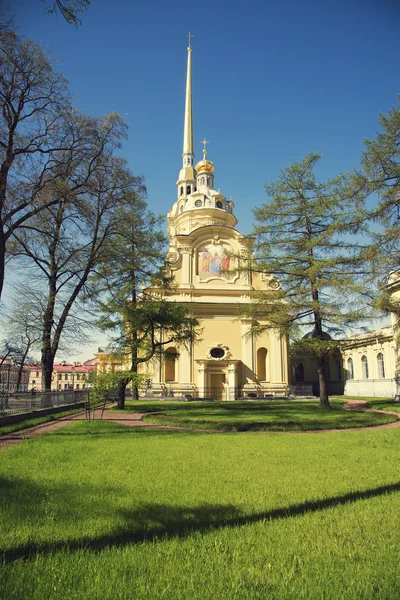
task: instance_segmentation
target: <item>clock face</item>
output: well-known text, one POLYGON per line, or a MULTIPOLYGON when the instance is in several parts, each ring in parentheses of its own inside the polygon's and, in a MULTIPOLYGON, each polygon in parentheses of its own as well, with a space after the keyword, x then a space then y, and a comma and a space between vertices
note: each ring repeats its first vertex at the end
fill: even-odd
POLYGON ((200 200, 196 200, 195 202, 195 206, 198 207, 202 206, 202 201, 200 200))
POLYGON ((217 201, 216 204, 216 205, 218 208, 222 208, 223 206, 223 205, 221 201, 217 201))

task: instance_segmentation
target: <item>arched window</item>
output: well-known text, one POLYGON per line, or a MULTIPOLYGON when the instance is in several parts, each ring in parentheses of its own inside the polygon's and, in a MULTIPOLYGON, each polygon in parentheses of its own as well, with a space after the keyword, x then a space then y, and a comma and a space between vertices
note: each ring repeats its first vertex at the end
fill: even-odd
POLYGON ((380 378, 384 379, 385 377, 385 372, 384 357, 382 353, 381 352, 377 354, 378 372, 378 378, 380 378))
POLYGON ((350 358, 348 358, 347 363, 348 379, 354 379, 354 367, 353 360, 350 356, 350 358))
POLYGON ((295 383, 300 383, 304 382, 304 367, 302 363, 298 363, 295 365, 294 372, 294 379, 295 383))
POLYGON ((184 190, 183 186, 182 185, 180 188, 180 194, 182 197, 184 190))
POLYGON ((191 187, 189 184, 187 187, 187 194, 190 194, 191 192, 191 187))
POLYGON ((177 352, 175 348, 171 347, 166 350, 165 357, 164 373, 165 375, 165 382, 169 382, 176 381, 176 366, 177 352))
POLYGON ((267 379, 267 349, 263 347, 262 347, 257 350, 257 377, 259 381, 266 381, 267 379))
POLYGON ((368 364, 368 360, 366 356, 364 354, 361 359, 362 369, 362 378, 364 379, 368 379, 369 377, 368 364))
POLYGON ((204 185, 205 183, 205 177, 202 177, 201 180, 201 184, 204 185))

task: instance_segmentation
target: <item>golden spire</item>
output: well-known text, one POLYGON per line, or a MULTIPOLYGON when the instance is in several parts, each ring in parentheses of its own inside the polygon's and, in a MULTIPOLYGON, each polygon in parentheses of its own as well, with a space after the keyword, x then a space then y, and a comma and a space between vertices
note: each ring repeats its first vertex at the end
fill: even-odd
POLYGON ((190 32, 187 35, 189 41, 188 50, 187 72, 186 89, 185 109, 184 124, 183 156, 185 160, 185 155, 193 155, 193 135, 192 112, 192 85, 191 62, 191 53, 192 49, 190 43, 191 38, 194 37, 190 32))

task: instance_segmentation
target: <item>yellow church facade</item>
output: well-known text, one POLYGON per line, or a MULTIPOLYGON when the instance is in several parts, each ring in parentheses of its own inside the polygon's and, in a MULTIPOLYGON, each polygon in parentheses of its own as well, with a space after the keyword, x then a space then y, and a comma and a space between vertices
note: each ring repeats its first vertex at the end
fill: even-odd
POLYGON ((195 165, 194 154, 192 108, 192 49, 189 44, 188 51, 182 165, 177 182, 177 198, 168 215, 169 248, 166 260, 166 272, 174 278, 175 289, 167 294, 170 302, 183 303, 201 323, 201 339, 188 348, 170 345, 162 357, 152 361, 148 366, 152 381, 151 388, 154 395, 168 395, 232 400, 242 397, 287 395, 289 391, 287 339, 274 329, 267 330, 262 336, 256 338, 251 334, 252 321, 240 317, 239 306, 250 302, 257 289, 274 291, 279 284, 275 278, 255 275, 244 268, 251 255, 252 240, 244 237, 236 228, 237 220, 234 214, 234 203, 214 187, 215 168, 208 158, 205 139, 202 159, 195 165))
POLYGON ((208 160, 205 139, 202 159, 195 165, 192 112, 192 49, 189 44, 188 52, 182 165, 177 182, 177 198, 168 215, 169 248, 166 259, 166 273, 174 278, 174 289, 165 296, 169 301, 183 304, 190 308, 191 314, 201 320, 201 339, 188 348, 171 345, 165 349, 165 354, 147 365, 151 382, 151 391, 156 396, 167 395, 232 400, 243 397, 288 395, 289 389, 288 349, 286 338, 275 329, 269 329, 256 339, 251 333, 252 321, 241 317, 239 306, 250 302, 258 289, 275 291, 279 284, 275 277, 255 275, 245 268, 251 254, 252 240, 243 236, 236 228, 237 220, 234 214, 234 203, 214 187, 215 168, 212 162, 208 160))

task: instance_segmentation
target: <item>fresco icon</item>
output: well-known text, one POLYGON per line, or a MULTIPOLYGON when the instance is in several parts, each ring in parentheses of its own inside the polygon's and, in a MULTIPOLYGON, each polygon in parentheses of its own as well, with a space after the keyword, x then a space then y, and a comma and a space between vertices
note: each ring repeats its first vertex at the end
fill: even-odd
POLYGON ((199 261, 199 266, 198 271, 201 279, 205 279, 211 276, 220 276, 230 280, 234 274, 225 272, 233 267, 234 258, 230 256, 229 249, 221 244, 210 244, 201 248, 198 255, 199 261))

